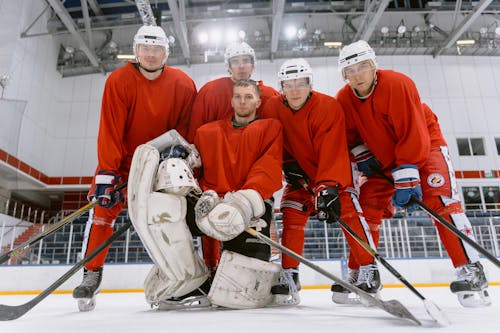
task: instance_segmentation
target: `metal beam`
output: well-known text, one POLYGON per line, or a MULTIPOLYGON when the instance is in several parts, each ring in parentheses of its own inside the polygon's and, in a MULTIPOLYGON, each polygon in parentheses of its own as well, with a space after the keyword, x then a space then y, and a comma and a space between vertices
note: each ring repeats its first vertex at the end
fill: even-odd
POLYGON ((364 40, 368 42, 371 37, 376 26, 380 20, 384 12, 388 5, 390 0, 385 0, 377 1, 379 0, 374 0, 369 6, 366 13, 362 23, 361 22, 361 27, 357 32, 352 41, 354 42, 360 39, 364 40))
POLYGON ((87 35, 88 42, 90 49, 94 49, 93 37, 92 32, 90 19, 88 6, 87 5, 87 0, 80 0, 82 9, 82 13, 84 21, 84 24, 87 35))
POLYGON ((87 1, 95 15, 98 16, 104 15, 96 0, 87 0, 87 1))
POLYGON ((141 17, 144 25, 156 26, 157 24, 155 18, 153 14, 149 0, 137 0, 136 3, 135 3, 141 17))
POLYGON ((63 5, 59 0, 46 0, 50 5, 66 27, 71 34, 76 40, 79 44, 79 48, 83 51, 94 67, 98 67, 101 68, 101 71, 104 72, 101 67, 98 59, 95 53, 86 43, 82 37, 77 31, 77 27, 75 23, 63 5))
POLYGON ((475 7, 472 12, 469 13, 462 21, 456 29, 449 34, 448 38, 444 41, 442 45, 438 47, 434 50, 433 55, 435 57, 439 55, 446 49, 451 47, 458 39, 469 27, 486 8, 493 0, 481 0, 475 7))
POLYGON ((281 30, 285 4, 285 0, 273 0, 272 7, 273 12, 272 23, 271 49, 271 57, 272 59, 277 51, 279 42, 279 38, 281 30))
POLYGON ((187 64, 190 64, 190 60, 191 56, 190 51, 187 35, 187 29, 185 11, 185 4, 184 0, 179 0, 179 7, 176 0, 167 0, 174 24, 174 28, 181 47, 184 58, 187 64))

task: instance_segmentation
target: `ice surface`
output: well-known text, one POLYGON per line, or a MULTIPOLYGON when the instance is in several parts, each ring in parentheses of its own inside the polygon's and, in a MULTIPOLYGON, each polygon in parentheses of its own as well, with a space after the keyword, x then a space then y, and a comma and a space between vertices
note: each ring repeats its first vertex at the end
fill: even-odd
MULTIPOLYGON (((422 294, 441 308, 451 321, 451 326, 439 327, 426 312, 422 301, 405 288, 387 288, 382 291, 383 300, 398 299, 422 322, 422 326, 418 326, 409 321, 394 317, 380 309, 360 306, 344 306, 331 303, 331 292, 326 289, 301 291, 302 302, 298 307, 271 308, 244 310, 199 309, 162 312, 149 309, 142 293, 111 293, 98 295, 96 310, 89 312, 79 312, 76 303, 69 294, 51 295, 19 319, 0 323, 0 333, 57 333, 61 332, 76 333, 89 333, 106 332, 129 333, 174 332, 187 333, 191 332, 202 333, 263 333, 267 332, 280 333, 324 333, 352 333, 356 332, 377 333, 437 332, 442 333, 471 333, 475 332, 488 333, 498 332, 500 328, 500 286, 489 287, 493 305, 485 308, 463 308, 458 302, 456 297, 446 287, 418 288, 422 294)), ((18 296, 0 296, 0 304, 19 305, 32 299, 34 295, 18 296)))

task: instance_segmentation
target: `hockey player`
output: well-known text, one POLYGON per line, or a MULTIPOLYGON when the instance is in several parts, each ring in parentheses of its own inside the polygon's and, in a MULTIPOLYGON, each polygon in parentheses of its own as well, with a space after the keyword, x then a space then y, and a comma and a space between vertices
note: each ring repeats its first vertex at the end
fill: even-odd
MULTIPOLYGON (((100 124, 98 135, 98 164, 89 195, 89 200, 97 200, 98 204, 90 214, 85 233, 82 254, 90 253, 112 234, 114 221, 122 209, 123 193, 111 194, 113 189, 120 183, 127 180, 133 153, 137 146, 160 135, 170 129, 175 128, 182 134, 186 134, 191 107, 196 94, 195 83, 182 71, 166 66, 169 48, 165 33, 161 27, 153 26, 143 26, 138 29, 133 41, 133 48, 137 63, 129 63, 111 73, 106 82, 102 99, 100 124)), ((93 309, 93 297, 98 291, 102 276, 102 270, 108 250, 107 248, 85 266, 83 281, 73 292, 73 297, 79 300, 80 309, 84 311, 93 309)))
POLYGON ((272 206, 263 201, 281 188, 282 131, 280 123, 274 119, 256 120, 256 110, 260 103, 258 86, 253 80, 239 80, 234 83, 232 102, 235 117, 206 124, 197 130, 195 140, 203 165, 199 182, 203 193, 199 199, 188 198, 187 203, 184 197, 192 186, 192 176, 184 174, 186 167, 178 166, 182 161, 170 158, 166 167, 161 162, 156 179, 165 179, 161 186, 151 186, 151 163, 157 166, 158 152, 149 145, 140 146, 134 155, 132 174, 134 192, 129 191, 129 203, 132 221, 156 265, 146 280, 146 296, 149 302, 161 309, 175 308, 179 305, 193 305, 193 299, 197 306, 206 305, 202 300, 203 293, 207 293, 207 282, 208 270, 193 255, 191 236, 186 237, 186 220, 193 235, 207 235, 223 242, 224 253, 207 297, 212 304, 233 308, 251 308, 265 306, 272 300, 270 289, 279 276, 279 266, 268 262, 270 258, 270 247, 243 231, 247 227, 253 225, 268 237, 272 206), (152 187, 157 191, 161 189, 163 193, 149 193, 152 187), (168 175, 161 176, 165 169, 168 175))
MULTIPOLYGON (((281 67, 278 74, 279 84, 283 92, 283 96, 273 97, 267 102, 263 116, 279 119, 283 126, 285 159, 283 169, 287 183, 282 197, 281 208, 283 215, 283 227, 282 244, 297 253, 302 254, 304 243, 304 229, 310 215, 317 213, 319 219, 334 222, 340 218, 352 227, 367 242, 372 243, 371 236, 359 206, 353 186, 353 180, 346 142, 343 112, 338 102, 333 98, 312 90, 313 74, 311 67, 304 59, 293 59, 285 62, 281 67)), ((298 266, 299 262, 283 254, 282 259, 283 274, 280 284, 273 288, 273 293, 284 302, 295 304, 300 303, 299 291, 300 287, 298 266)), ((356 282, 358 287, 369 293, 377 293, 381 287, 378 269, 369 253, 364 250, 352 237, 346 236, 353 254, 361 264, 364 272, 356 282)))
MULTIPOLYGON (((359 170, 368 180, 360 187, 360 202, 376 244, 379 239, 379 229, 382 217, 392 210, 391 204, 397 208, 406 208, 409 213, 416 209, 416 205, 409 202, 412 195, 424 203, 469 237, 474 237, 470 222, 464 213, 459 197, 447 146, 438 125, 437 118, 427 106, 422 104, 418 91, 413 81, 405 75, 394 71, 378 69, 374 50, 364 41, 360 40, 345 47, 340 51, 339 66, 343 79, 348 83, 338 92, 337 98, 345 111, 348 143, 359 170), (382 172, 394 180, 394 187, 376 173, 382 172)), ((439 223, 435 223, 441 239, 456 270, 457 278, 450 286, 452 292, 457 294, 461 304, 466 307, 486 305, 490 304, 487 288, 487 281, 477 251, 461 240, 439 223)), ((349 260, 351 275, 357 275, 355 260, 349 260)), ((342 292, 342 287, 334 285, 332 289, 342 292)))
MULTIPOLYGON (((229 76, 216 79, 207 83, 200 89, 193 105, 189 129, 188 141, 192 142, 196 131, 201 125, 213 121, 223 119, 231 119, 233 115, 233 110, 231 103, 233 92, 232 88, 236 80, 242 80, 250 79, 254 70, 256 59, 254 50, 246 42, 236 42, 228 45, 224 53, 224 61, 229 72, 229 76)), ((205 261, 212 270, 216 269, 219 258, 219 243, 207 237, 203 237, 203 249, 205 261)), ((258 81, 261 104, 257 110, 257 116, 260 116, 260 112, 267 101, 271 96, 279 95, 276 90, 268 86, 264 85, 262 81, 258 81)))

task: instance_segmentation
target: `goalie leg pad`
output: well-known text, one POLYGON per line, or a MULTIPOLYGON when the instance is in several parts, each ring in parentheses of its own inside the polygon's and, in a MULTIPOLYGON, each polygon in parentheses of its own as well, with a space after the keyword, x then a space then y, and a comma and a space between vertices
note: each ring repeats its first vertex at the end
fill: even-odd
POLYGON ((130 218, 149 255, 165 276, 161 289, 150 287, 159 285, 150 279, 159 279, 158 274, 151 275, 145 282, 151 296, 147 296, 148 301, 156 302, 157 298, 166 298, 182 296, 199 287, 208 278, 208 270, 199 255, 195 252, 191 236, 185 220, 186 212, 186 199, 180 195, 155 192, 151 192, 152 187, 159 161, 159 154, 157 149, 149 145, 141 145, 135 151, 129 175, 128 204, 130 218))
POLYGON ((211 286, 208 297, 211 303, 220 306, 236 309, 240 309, 259 308, 268 305, 272 300, 271 287, 277 283, 281 269, 279 265, 253 258, 247 257, 237 253, 229 251, 224 251, 221 257, 220 263, 211 286))
MULTIPOLYGON (((157 266, 165 276, 157 275, 150 276, 164 281, 161 290, 157 289, 152 295, 157 295, 159 300, 172 297, 177 297, 187 294, 201 285, 208 276, 208 270, 200 256, 195 251, 191 234, 185 222, 186 203, 185 198, 170 194, 160 193, 151 193, 148 202, 147 223, 137 223, 136 229, 148 252, 157 266)), ((145 284, 157 284, 147 278, 145 284)), ((148 301, 155 301, 156 297, 147 297, 148 301)))

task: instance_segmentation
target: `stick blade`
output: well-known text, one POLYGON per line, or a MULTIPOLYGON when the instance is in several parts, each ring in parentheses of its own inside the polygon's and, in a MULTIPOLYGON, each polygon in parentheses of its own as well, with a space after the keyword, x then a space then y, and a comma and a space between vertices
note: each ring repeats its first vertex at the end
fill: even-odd
POLYGON ((410 320, 419 325, 421 325, 421 323, 403 304, 396 300, 391 300, 387 301, 379 301, 379 307, 383 308, 385 311, 397 317, 410 320))
POLYGON ((29 311, 32 307, 30 303, 25 304, 17 306, 1 305, 0 306, 0 321, 5 321, 14 320, 22 316, 29 311))
POLYGON ((429 300, 425 299, 423 302, 425 308, 427 312, 439 325, 444 326, 449 326, 451 323, 449 319, 446 315, 436 304, 429 300))

